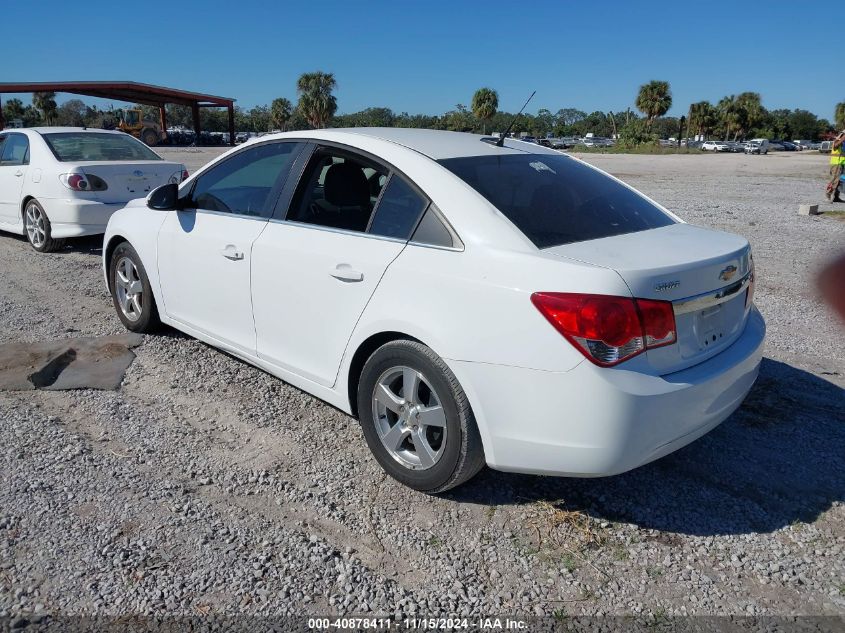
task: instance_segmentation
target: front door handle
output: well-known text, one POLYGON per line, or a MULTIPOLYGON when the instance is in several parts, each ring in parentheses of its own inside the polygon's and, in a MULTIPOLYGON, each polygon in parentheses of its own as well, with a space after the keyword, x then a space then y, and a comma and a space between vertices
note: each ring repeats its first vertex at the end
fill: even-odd
POLYGON ((364 277, 363 273, 353 269, 347 264, 338 264, 334 269, 329 272, 331 276, 339 280, 347 282, 358 282, 363 281, 364 277))
POLYGON ((13 176, 20 177, 24 175, 24 172, 20 170, 19 170, 13 174, 15 175, 13 176))
POLYGON ((236 246, 232 244, 230 244, 223 248, 220 252, 224 257, 230 260, 235 261, 244 260, 244 253, 238 250, 236 246))

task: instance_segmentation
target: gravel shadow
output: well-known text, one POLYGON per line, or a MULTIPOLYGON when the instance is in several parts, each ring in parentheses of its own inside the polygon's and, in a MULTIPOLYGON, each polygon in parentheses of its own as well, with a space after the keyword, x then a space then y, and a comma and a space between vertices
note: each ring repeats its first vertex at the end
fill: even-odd
POLYGON ((771 359, 763 359, 759 379, 741 408, 713 432, 671 455, 623 475, 594 479, 558 478, 508 474, 488 470, 445 497, 458 501, 492 505, 521 505, 544 500, 566 509, 585 512, 598 519, 631 523, 643 528, 702 536, 776 531, 797 521, 811 523, 835 503, 845 501, 845 389, 808 372, 771 359))

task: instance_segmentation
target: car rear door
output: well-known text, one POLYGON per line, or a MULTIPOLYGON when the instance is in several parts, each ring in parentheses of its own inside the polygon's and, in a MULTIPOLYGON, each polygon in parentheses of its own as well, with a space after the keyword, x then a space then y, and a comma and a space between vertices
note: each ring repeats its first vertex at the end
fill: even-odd
POLYGON ((158 267, 162 291, 163 307, 167 316, 226 346, 255 355, 255 338, 250 291, 250 271, 253 243, 265 228, 288 173, 303 145, 295 142, 270 142, 244 148, 197 177, 183 210, 170 212, 160 230, 158 238, 158 267))
POLYGON ((387 268, 402 251, 428 203, 428 199, 411 183, 388 167, 350 151, 321 146, 310 158, 289 205, 285 203, 254 245, 252 266, 252 297, 259 358, 325 386, 333 386, 346 345, 359 318, 387 268))
POLYGON ((11 133, 7 134, 0 134, 0 224, 21 226, 21 194, 29 164, 29 143, 26 135, 18 133, 11 133))

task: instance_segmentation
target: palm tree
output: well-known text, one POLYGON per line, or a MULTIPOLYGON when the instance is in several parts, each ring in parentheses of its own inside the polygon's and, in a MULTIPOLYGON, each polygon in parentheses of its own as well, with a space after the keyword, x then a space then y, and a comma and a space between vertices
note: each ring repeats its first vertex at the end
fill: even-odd
POLYGON ((840 131, 845 128, 845 102, 839 102, 835 107, 835 115, 834 120, 837 131, 840 131))
POLYGON ((641 86, 637 96, 635 106, 646 116, 647 122, 647 127, 650 129, 655 118, 663 115, 668 111, 672 104, 672 98, 669 83, 665 81, 652 80, 647 84, 641 86))
POLYGON ((492 117, 496 115, 498 107, 498 94, 494 89, 483 87, 474 92, 471 104, 471 108, 475 117, 483 121, 483 133, 486 134, 486 124, 492 117))
POLYGON ((40 112, 45 122, 49 125, 54 121, 57 111, 57 105, 55 100, 56 92, 33 92, 32 102, 33 106, 40 112))
POLYGON ((292 103, 287 98, 275 98, 271 104, 271 123, 274 129, 280 129, 284 131, 285 127, 291 116, 292 112, 292 103))
POLYGON ((740 125, 737 131, 737 136, 745 136, 752 129, 757 127, 765 120, 766 112, 762 105, 760 93, 748 92, 744 92, 737 96, 736 101, 740 111, 739 121, 740 125))
POLYGON ((722 98, 717 105, 717 109, 720 119, 725 131, 725 140, 727 141, 732 131, 739 130, 742 124, 741 121, 742 116, 741 107, 736 96, 730 95, 722 98))
POLYGON ((706 137, 712 131, 716 124, 717 120, 717 111, 707 100, 691 104, 689 114, 689 123, 696 135, 706 137))
POLYGON ((332 73, 315 72, 302 74, 297 82, 297 90, 299 97, 298 107, 313 128, 324 128, 337 109, 337 101, 332 92, 336 87, 336 81, 332 73))

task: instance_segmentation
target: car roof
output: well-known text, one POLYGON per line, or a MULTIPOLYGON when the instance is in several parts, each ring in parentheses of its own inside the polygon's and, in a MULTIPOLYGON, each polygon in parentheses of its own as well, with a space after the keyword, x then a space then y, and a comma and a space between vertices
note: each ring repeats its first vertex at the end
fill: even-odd
POLYGON ((95 128, 71 127, 61 127, 39 126, 40 127, 18 128, 7 128, 2 132, 34 132, 42 135, 52 133, 65 133, 70 132, 120 134, 126 134, 118 130, 107 130, 95 128))
POLYGON ((341 142, 347 141, 351 135, 373 138, 389 142, 408 148, 435 160, 475 156, 493 156, 507 154, 559 154, 554 150, 548 149, 535 143, 530 143, 507 137, 502 148, 481 139, 493 137, 468 133, 412 128, 338 128, 276 134, 261 137, 262 141, 270 140, 274 137, 287 138, 294 136, 341 142))

